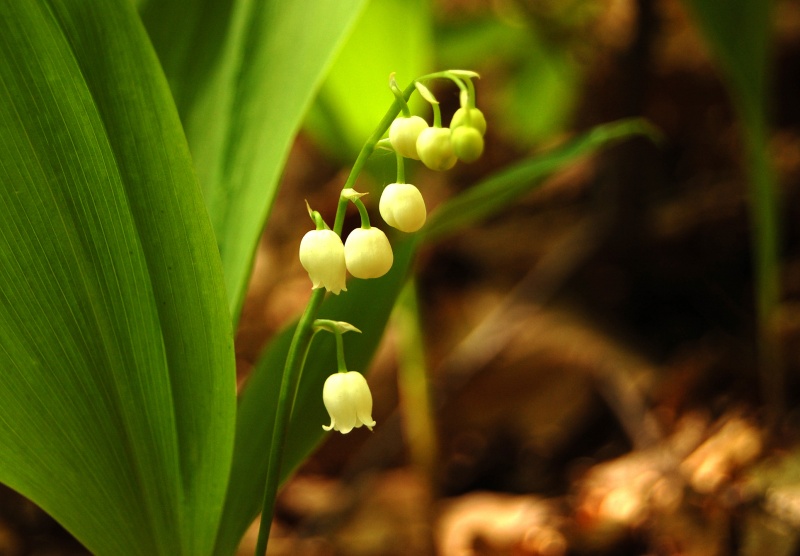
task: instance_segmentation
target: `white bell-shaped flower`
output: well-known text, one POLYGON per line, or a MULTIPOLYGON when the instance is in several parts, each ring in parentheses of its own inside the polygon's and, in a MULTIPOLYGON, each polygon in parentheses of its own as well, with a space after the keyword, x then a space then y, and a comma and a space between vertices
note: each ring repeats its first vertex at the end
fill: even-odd
POLYGON ((338 295, 342 290, 346 291, 346 268, 344 247, 340 238, 335 232, 326 229, 309 231, 302 238, 299 251, 300 262, 308 273, 312 283, 312 289, 323 287, 327 290, 338 295))
POLYGON ((391 226, 403 232, 415 232, 425 224, 427 212, 424 200, 419 190, 413 184, 393 183, 386 186, 381 196, 379 204, 379 211, 385 222, 391 226))
POLYGON ((391 268, 393 261, 393 253, 387 236, 379 228, 372 227, 354 229, 348 236, 344 246, 344 253, 347 270, 355 277, 364 279, 377 278, 387 273, 391 268))
POLYGON ((331 420, 331 424, 322 428, 327 431, 335 430, 345 434, 363 425, 372 430, 376 423, 372 418, 372 396, 365 378, 359 372, 338 372, 328 377, 323 388, 323 401, 331 420))
POLYGON ((443 128, 431 127, 422 131, 419 136, 417 142, 417 152, 422 162, 429 168, 433 170, 442 171, 450 169, 456 164, 457 158, 452 146, 450 128, 443 128))
POLYGON ((419 160, 416 144, 419 136, 422 131, 428 128, 427 122, 419 116, 401 117, 395 119, 392 123, 389 130, 389 139, 394 150, 404 157, 419 160))

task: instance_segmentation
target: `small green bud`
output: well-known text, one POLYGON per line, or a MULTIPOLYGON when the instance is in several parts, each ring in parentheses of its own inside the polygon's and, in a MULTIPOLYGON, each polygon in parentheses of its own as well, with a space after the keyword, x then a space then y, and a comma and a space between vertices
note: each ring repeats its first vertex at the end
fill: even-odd
POLYGON ((451 168, 456 164, 457 158, 452 146, 450 129, 432 127, 424 130, 420 133, 416 146, 421 161, 430 169, 440 171, 447 170, 451 168))
POLYGON ((469 163, 476 161, 481 155, 484 148, 484 140, 479 130, 473 127, 461 126, 452 130, 451 140, 453 145, 453 149, 458 159, 464 162, 469 163))
POLYGON ((416 144, 419 136, 422 131, 428 128, 428 124, 424 119, 418 116, 404 117, 401 116, 395 119, 392 123, 389 130, 389 139, 394 150, 404 157, 419 160, 416 144))
POLYGON ((454 130, 459 127, 467 125, 477 129, 481 135, 485 135, 486 127, 486 121, 482 112, 476 108, 467 108, 461 107, 454 114, 451 121, 450 127, 454 130), (467 112, 469 109, 469 123, 467 123, 467 112))

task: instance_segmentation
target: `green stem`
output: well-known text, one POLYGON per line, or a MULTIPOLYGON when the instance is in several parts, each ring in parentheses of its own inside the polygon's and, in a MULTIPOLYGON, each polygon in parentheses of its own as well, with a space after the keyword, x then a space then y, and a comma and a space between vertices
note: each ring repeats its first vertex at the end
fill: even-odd
POLYGON ((394 74, 391 75, 390 82, 390 88, 392 93, 393 93, 400 104, 402 113, 404 117, 411 117, 411 112, 406 100, 403 95, 403 92, 399 88, 394 78, 394 74))
MULTIPOLYGON (((344 185, 343 189, 349 189, 354 187, 356 181, 367 161, 374 151, 376 146, 388 129, 392 122, 400 112, 402 108, 402 103, 407 102, 411 95, 416 89, 413 81, 403 92, 401 98, 396 98, 370 137, 368 138, 358 156, 344 185)), ((338 204, 333 231, 341 235, 348 200, 345 198, 340 198, 338 204)), ((424 77, 427 79, 432 77, 443 77, 443 75, 436 74, 432 74, 424 77)))
POLYGON ((468 89, 468 108, 475 108, 476 104, 476 97, 474 85, 470 79, 466 80, 468 89))
POLYGON ((346 365, 344 357, 344 353, 342 333, 337 330, 334 331, 336 345, 337 367, 338 373, 346 373, 347 371, 346 365))
POLYGON ((397 166, 397 172, 396 183, 401 184, 405 184, 404 162, 404 158, 399 152, 395 151, 396 152, 397 166))
POLYGON ((361 221, 361 227, 364 229, 370 229, 371 227, 368 213, 366 208, 363 202, 359 199, 356 198, 351 200, 355 205, 358 209, 361 221))
POLYGON ((434 117, 434 123, 433 127, 437 128, 441 128, 441 112, 440 108, 438 104, 432 104, 433 113, 434 117))
POLYGON ((315 316, 324 298, 325 289, 318 289, 313 292, 304 312, 299 321, 292 339, 285 365, 281 383, 269 455, 268 471, 265 483, 263 504, 256 551, 257 556, 265 556, 274 511, 274 505, 278 490, 282 458, 294 401, 303 364, 313 336, 313 324, 315 316))

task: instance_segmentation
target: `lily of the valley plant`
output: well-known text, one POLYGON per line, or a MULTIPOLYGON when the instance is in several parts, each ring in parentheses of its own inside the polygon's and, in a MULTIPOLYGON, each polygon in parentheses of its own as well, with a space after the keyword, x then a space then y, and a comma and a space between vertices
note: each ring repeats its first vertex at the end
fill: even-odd
POLYGON ((385 223, 404 233, 417 232, 425 225, 427 214, 424 198, 418 188, 405 182, 404 162, 406 158, 420 161, 430 169, 440 171, 451 169, 458 161, 473 162, 482 154, 486 120, 475 104, 474 71, 450 70, 419 77, 401 92, 392 74, 389 84, 395 100, 363 147, 342 189, 333 225, 329 226, 320 213, 308 207, 314 229, 306 233, 301 242, 299 258, 311 281, 313 293, 295 331, 285 365, 275 422, 256 555, 265 554, 280 473, 281 459, 296 390, 304 359, 315 333, 321 330, 333 333, 336 339, 338 371, 327 378, 321 397, 332 421, 322 428, 345 434, 363 425, 371 430, 376 424, 372 417, 372 396, 363 374, 347 370, 344 360, 342 333, 359 330, 348 323, 318 319, 316 315, 326 291, 338 295, 346 291, 347 272, 357 279, 377 279, 389 272, 393 263, 392 247, 386 233, 371 223, 369 213, 362 199, 365 194, 354 190, 354 185, 368 158, 379 148, 394 150, 397 160, 397 178, 385 187, 379 200, 379 212, 385 223), (459 88, 461 106, 452 119, 450 127, 443 127, 438 101, 425 83, 437 79, 448 79, 459 88), (407 103, 413 92, 417 92, 431 105, 433 112, 432 126, 420 116, 412 115, 407 103), (355 204, 362 223, 342 241, 342 231, 345 212, 349 203, 355 204))

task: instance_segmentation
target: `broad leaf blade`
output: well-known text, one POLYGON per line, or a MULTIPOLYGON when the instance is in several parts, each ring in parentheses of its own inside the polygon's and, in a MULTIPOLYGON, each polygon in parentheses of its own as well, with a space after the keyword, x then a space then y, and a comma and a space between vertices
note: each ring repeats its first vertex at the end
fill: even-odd
POLYGON ((234 406, 234 383, 231 331, 218 256, 175 110, 147 38, 128 2, 26 1, 0 5, 0 142, 0 194, 4 211, 0 229, 0 479, 40 504, 97 554, 201 554, 210 552, 227 477, 234 406))
MULTIPOLYGON (((176 55, 179 61, 168 64, 169 78, 179 96, 181 113, 221 253, 228 291, 229 303, 235 322, 238 317, 249 277, 256 245, 273 203, 282 169, 301 120, 335 53, 365 0, 312 0, 301 2, 239 0, 233 3, 229 17, 226 7, 218 6, 221 18, 187 18, 185 25, 194 25, 195 32, 181 31, 175 44, 163 39, 158 42, 162 59, 172 60, 172 48, 190 52, 184 43, 201 44, 209 35, 226 37, 220 55, 202 51, 204 57, 214 64, 212 68, 195 66, 196 72, 187 67, 193 57, 176 55)), ((155 2, 144 11, 148 22, 156 26, 161 9, 155 2)), ((173 10, 184 3, 173 0, 164 3, 164 10, 173 10)))

